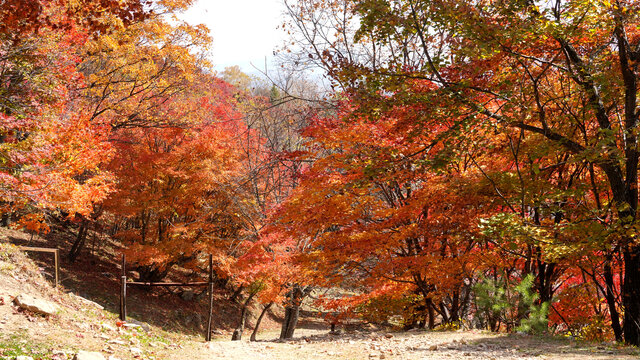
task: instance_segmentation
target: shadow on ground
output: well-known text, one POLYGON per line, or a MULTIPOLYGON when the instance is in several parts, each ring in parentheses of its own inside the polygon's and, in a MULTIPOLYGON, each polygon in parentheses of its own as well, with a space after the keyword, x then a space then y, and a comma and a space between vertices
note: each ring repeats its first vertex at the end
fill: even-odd
MULTIPOLYGON (((115 259, 119 259, 118 244, 104 237, 97 241, 87 240, 87 245, 75 262, 71 263, 66 256, 75 238, 74 232, 56 228, 45 237, 31 236, 22 232, 7 229, 9 241, 14 244, 24 246, 55 248, 60 249, 60 282, 65 290, 102 305, 106 311, 119 315, 120 265, 115 259)), ((203 336, 207 323, 208 300, 205 287, 182 288, 172 287, 158 287, 150 288, 130 286, 127 289, 127 318, 159 327, 166 331, 179 332, 195 335, 203 336), (185 288, 193 291, 194 299, 187 301, 182 299, 178 294, 185 288)), ((214 289, 213 329, 231 329, 235 327, 240 313, 239 305, 229 301, 227 291, 223 289, 214 289)), ((52 254, 29 251, 27 255, 35 261, 47 279, 53 280, 54 266, 52 254)), ((275 315, 269 314, 272 319, 275 315)))

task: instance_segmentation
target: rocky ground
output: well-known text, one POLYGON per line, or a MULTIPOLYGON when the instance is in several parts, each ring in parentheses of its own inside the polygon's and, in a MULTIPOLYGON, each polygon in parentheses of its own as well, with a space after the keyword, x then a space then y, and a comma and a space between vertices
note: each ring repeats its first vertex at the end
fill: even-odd
POLYGON ((336 336, 323 332, 302 330, 296 340, 284 342, 269 340, 255 343, 243 342, 219 341, 203 346, 202 355, 196 359, 378 359, 524 359, 638 359, 640 353, 632 349, 622 349, 610 344, 588 344, 559 339, 516 335, 509 336, 492 334, 478 331, 432 332, 383 333, 379 332, 365 333, 355 333, 336 336))
MULTIPOLYGON (((216 330, 213 342, 205 343, 201 333, 186 332, 181 328, 171 328, 160 322, 142 323, 131 320, 127 323, 119 322, 116 314, 101 304, 82 297, 65 288, 54 289, 35 263, 15 247, 0 242, 0 359, 36 360, 41 359, 67 360, 185 359, 194 360, 217 359, 401 359, 640 359, 639 349, 621 347, 610 343, 601 344, 585 343, 560 338, 513 335, 500 335, 478 331, 462 331, 444 332, 436 331, 390 332, 374 328, 335 335, 331 335, 323 322, 303 321, 293 340, 282 342, 277 340, 278 332, 275 327, 266 327, 266 331, 259 334, 257 342, 229 341, 230 333, 224 329, 216 330)), ((251 334, 247 329, 245 339, 251 334)))

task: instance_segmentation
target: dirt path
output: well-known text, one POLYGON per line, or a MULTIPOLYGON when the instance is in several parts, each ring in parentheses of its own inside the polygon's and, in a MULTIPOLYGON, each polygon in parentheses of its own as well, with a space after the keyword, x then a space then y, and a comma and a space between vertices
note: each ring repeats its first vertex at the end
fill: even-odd
POLYGON ((314 359, 495 359, 561 359, 565 360, 580 359, 638 359, 640 354, 635 349, 620 349, 611 345, 607 346, 588 344, 566 340, 515 335, 510 336, 493 334, 476 331, 452 332, 359 333, 335 336, 319 331, 308 330, 297 333, 299 337, 292 341, 282 342, 275 341, 276 333, 270 333, 262 336, 265 340, 253 343, 245 341, 235 342, 224 340, 198 345, 191 349, 183 349, 183 354, 192 353, 190 359, 278 359, 291 360, 314 359))

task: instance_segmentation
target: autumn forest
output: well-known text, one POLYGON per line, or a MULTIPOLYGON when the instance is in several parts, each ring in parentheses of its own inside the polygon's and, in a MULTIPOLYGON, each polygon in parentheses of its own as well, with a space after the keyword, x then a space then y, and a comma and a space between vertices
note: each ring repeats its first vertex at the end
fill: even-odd
POLYGON ((640 119, 640 1, 632 0, 313 0, 285 1, 286 12, 282 29, 290 38, 277 52, 278 66, 258 75, 243 73, 239 67, 213 69, 209 29, 182 21, 179 14, 194 4, 193 0, 0 0, 0 208, 3 226, 42 236, 62 227, 74 235, 60 250, 70 263, 86 255, 90 236, 117 241, 139 281, 156 282, 171 278, 177 268, 205 277, 210 253, 217 284, 266 311, 274 304, 285 308, 280 338, 292 338, 303 302, 322 308, 323 320, 334 325, 354 320, 395 325, 403 329, 482 329, 502 333, 559 334, 582 339, 640 345, 640 224, 638 182, 640 119))

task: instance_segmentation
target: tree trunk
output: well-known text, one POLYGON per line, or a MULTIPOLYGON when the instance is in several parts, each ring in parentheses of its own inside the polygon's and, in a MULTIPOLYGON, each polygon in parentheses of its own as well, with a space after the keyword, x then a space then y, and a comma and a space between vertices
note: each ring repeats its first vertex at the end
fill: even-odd
POLYGON ((447 324, 450 323, 450 319, 448 310, 442 301, 439 305, 440 309, 440 313, 442 317, 442 320, 443 324, 447 324))
MULTIPOLYGON (((620 323, 619 314, 617 310, 614 292, 614 282, 613 273, 611 267, 611 258, 612 257, 608 256, 604 266, 604 276, 606 289, 605 290, 605 298, 607 302, 609 310, 611 320, 611 324, 614 334, 616 341, 621 342, 623 341, 623 336, 622 329, 620 323)), ((595 280, 595 272, 594 274, 594 282, 595 280)))
POLYGON ((468 314, 468 309, 470 305, 470 301, 472 289, 470 285, 464 285, 462 288, 464 292, 464 295, 462 299, 459 315, 459 318, 466 318, 467 312, 468 314))
POLYGON ((70 250, 68 254, 68 258, 70 262, 74 262, 77 258, 84 246, 85 241, 88 230, 88 221, 83 219, 80 225, 77 236, 75 241, 70 250))
POLYGON ((11 223, 11 220, 12 214, 10 210, 2 215, 2 226, 5 227, 9 227, 11 223))
POLYGON ((285 317, 282 326, 281 330, 280 339, 291 339, 296 328, 299 316, 299 305, 293 304, 294 305, 287 306, 285 310, 285 317))
POLYGON ((244 289, 244 286, 239 286, 238 289, 236 289, 230 298, 230 301, 234 302, 238 302, 237 301, 241 294, 244 289))
POLYGON ((459 293, 458 291, 454 291, 453 296, 451 308, 451 323, 455 323, 459 321, 459 293))
POLYGON ((624 335, 624 339, 627 344, 636 345, 640 345, 640 246, 630 246, 625 249, 623 254, 625 262, 625 271, 623 289, 624 323, 623 327, 624 335))
POLYGON ((162 270, 155 265, 136 266, 135 268, 139 275, 137 280, 143 282, 158 282, 165 278, 169 272, 171 268, 172 264, 170 263, 165 266, 162 270))
POLYGON ((287 296, 287 301, 285 309, 285 317, 282 324, 280 339, 288 339, 292 338, 298 321, 300 306, 305 296, 311 292, 311 287, 301 287, 297 284, 294 284, 287 296))
POLYGON ((266 313, 271 307, 273 305, 273 301, 264 306, 258 318, 254 327, 254 329, 250 337, 250 341, 256 341, 256 337, 258 332, 259 327, 263 318, 266 313))
POLYGON ((285 307, 285 313, 282 324, 281 328, 280 339, 285 339, 288 327, 290 321, 291 313, 289 306, 285 307))
POLYGON ((491 316, 488 317, 488 321, 489 327, 491 332, 498 332, 499 328, 499 322, 496 316, 491 315, 491 316))
POLYGON ((554 263, 548 263, 542 260, 542 250, 538 246, 537 251, 537 266, 538 270, 536 276, 536 281, 535 283, 539 297, 539 302, 542 303, 551 301, 553 296, 553 281, 555 280, 556 264, 554 263))
POLYGON ((428 320, 428 328, 432 330, 435 326, 435 311, 432 299, 427 299, 428 320))
POLYGON ((236 328, 233 333, 232 338, 231 340, 236 341, 241 339, 245 325, 248 307, 249 303, 256 294, 257 293, 251 293, 244 302, 241 309, 241 313, 239 322, 236 328))

